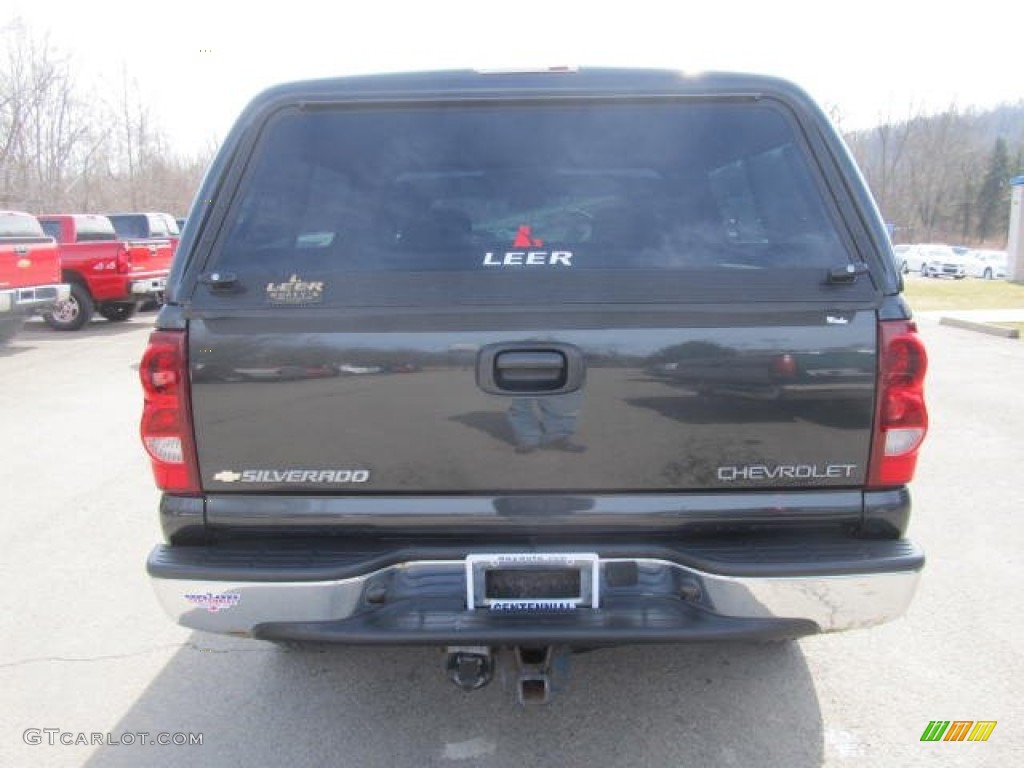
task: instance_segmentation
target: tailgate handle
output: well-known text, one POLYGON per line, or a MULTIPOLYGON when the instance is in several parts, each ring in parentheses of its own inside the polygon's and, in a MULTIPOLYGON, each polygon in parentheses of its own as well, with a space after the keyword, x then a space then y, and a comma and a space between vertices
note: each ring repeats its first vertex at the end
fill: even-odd
POLYGON ((557 352, 507 352, 499 354, 495 362, 495 379, 499 386, 507 391, 546 391, 559 388, 564 384, 566 365, 566 358, 557 352))
POLYGON ((570 344, 546 344, 513 343, 486 346, 480 351, 477 368, 478 385, 486 392, 505 395, 562 394, 579 389, 583 381, 584 364, 582 352, 570 344))

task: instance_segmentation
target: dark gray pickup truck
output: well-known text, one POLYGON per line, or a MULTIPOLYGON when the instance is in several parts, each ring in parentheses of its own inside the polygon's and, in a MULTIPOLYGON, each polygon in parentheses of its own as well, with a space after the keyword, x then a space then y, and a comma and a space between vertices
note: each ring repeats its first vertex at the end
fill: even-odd
POLYGON ((830 123, 802 91, 780 80, 738 75, 687 76, 669 71, 563 70, 508 73, 424 73, 297 83, 270 89, 249 105, 215 159, 188 219, 141 372, 146 397, 141 433, 163 495, 159 512, 166 540, 149 557, 148 569, 164 607, 184 626, 268 641, 442 645, 451 677, 466 689, 489 681, 498 649, 513 649, 522 699, 546 698, 561 650, 629 643, 784 638, 874 625, 900 616, 912 597, 925 558, 905 536, 911 506, 907 489, 928 424, 922 389, 927 357, 905 303, 886 232, 867 189, 830 123))

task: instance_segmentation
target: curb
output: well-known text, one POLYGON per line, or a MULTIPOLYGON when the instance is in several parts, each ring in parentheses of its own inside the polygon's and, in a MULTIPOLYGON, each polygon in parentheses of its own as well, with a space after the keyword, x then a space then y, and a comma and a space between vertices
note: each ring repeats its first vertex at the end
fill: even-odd
POLYGON ((940 324, 1000 337, 1012 339, 1020 339, 1020 333, 1018 329, 1014 328, 1007 328, 987 323, 960 319, 952 317, 945 316, 940 319, 940 324))

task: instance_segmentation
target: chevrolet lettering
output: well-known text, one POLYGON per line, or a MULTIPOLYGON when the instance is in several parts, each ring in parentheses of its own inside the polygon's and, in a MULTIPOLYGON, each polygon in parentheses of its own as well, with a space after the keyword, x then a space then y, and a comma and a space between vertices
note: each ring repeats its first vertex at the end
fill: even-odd
POLYGON ((925 560, 910 537, 912 477, 929 426, 924 387, 928 357, 906 301, 885 225, 843 141, 820 108, 797 86, 770 77, 668 71, 558 68, 501 74, 466 71, 361 76, 281 85, 253 99, 209 167, 167 279, 166 296, 139 368, 145 397, 140 435, 162 495, 158 509, 163 535, 147 569, 165 610, 186 628, 281 644, 427 645, 444 649, 443 673, 466 692, 488 684, 506 653, 509 680, 520 702, 546 701, 575 650, 641 643, 777 640, 867 627, 900 618, 912 599, 925 560))
POLYGON ((823 466, 809 465, 785 465, 771 466, 763 465, 729 466, 718 468, 718 480, 725 482, 740 480, 807 479, 826 479, 849 478, 853 476, 857 466, 853 464, 832 464, 823 466))

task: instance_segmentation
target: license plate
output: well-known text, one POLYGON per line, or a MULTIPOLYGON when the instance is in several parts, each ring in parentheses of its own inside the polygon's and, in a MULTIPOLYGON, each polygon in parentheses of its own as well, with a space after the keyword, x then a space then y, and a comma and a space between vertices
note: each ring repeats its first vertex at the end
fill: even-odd
POLYGON ((466 560, 467 606, 469 610, 484 609, 496 612, 537 612, 568 611, 580 608, 598 608, 599 602, 598 556, 590 553, 503 553, 469 555, 466 560))

